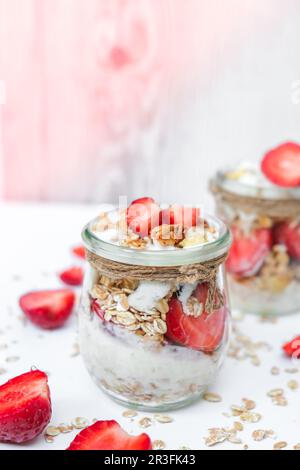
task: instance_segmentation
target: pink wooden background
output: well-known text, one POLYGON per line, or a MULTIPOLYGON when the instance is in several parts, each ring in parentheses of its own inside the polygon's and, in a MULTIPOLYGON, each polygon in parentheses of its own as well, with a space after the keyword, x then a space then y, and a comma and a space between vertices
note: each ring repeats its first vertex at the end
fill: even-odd
MULTIPOLYGON (((277 37, 282 38, 291 23, 296 28, 297 2, 273 0, 120 0, 0 0, 0 78, 6 85, 6 102, 2 107, 3 195, 7 199, 37 200, 109 201, 119 194, 153 193, 172 194, 198 186, 211 170, 206 163, 210 161, 220 164, 220 151, 215 142, 220 142, 220 150, 225 148, 227 140, 222 141, 222 130, 230 121, 228 155, 232 155, 242 114, 247 121, 249 113, 239 93, 245 87, 243 96, 252 96, 250 73, 256 78, 257 62, 267 65, 277 37), (228 72, 236 69, 241 79, 236 83, 236 71, 229 80, 228 72), (248 58, 248 66, 240 62, 242 57, 248 58), (208 156, 206 148, 211 149, 212 160, 208 156), (172 174, 172 189, 167 178, 172 174), (198 163, 202 151, 204 163, 198 163), (223 102, 226 96, 233 98, 223 102)), ((269 77, 267 69, 262 73, 258 67, 258 73, 265 74, 257 88, 264 87, 267 94, 269 77)), ((296 43, 293 29, 284 48, 296 43)), ((260 105, 248 126, 255 125, 260 105)), ((277 59, 289 60, 284 50, 277 59)), ((286 79, 297 78, 293 71, 286 79)), ((277 76, 270 72, 270 80, 277 76)))

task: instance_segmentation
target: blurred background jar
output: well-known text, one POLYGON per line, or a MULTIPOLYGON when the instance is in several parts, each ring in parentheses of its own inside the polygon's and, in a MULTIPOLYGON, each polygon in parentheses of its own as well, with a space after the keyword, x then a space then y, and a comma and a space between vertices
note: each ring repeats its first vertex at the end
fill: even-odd
POLYGON ((233 307, 247 313, 254 313, 266 315, 282 315, 299 311, 300 305, 300 187, 285 188, 274 185, 267 180, 258 169, 251 165, 246 164, 232 170, 218 172, 211 183, 211 189, 215 199, 218 215, 227 222, 232 231, 233 241, 229 257, 226 263, 231 301, 233 307))

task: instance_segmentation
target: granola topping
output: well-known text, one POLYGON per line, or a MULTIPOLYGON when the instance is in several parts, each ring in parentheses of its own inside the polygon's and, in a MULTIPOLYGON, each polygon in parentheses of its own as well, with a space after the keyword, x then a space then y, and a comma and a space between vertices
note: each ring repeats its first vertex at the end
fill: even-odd
POLYGON ((139 213, 135 214, 136 216, 133 224, 128 211, 134 204, 133 202, 128 210, 118 209, 108 212, 101 212, 92 227, 93 233, 101 240, 129 248, 140 250, 183 249, 201 245, 212 242, 218 238, 218 231, 213 225, 209 225, 207 221, 201 217, 201 210, 194 208, 192 209, 179 206, 170 206, 170 209, 160 209, 158 205, 153 205, 154 209, 154 216, 149 211, 149 227, 151 225, 150 231, 144 227, 145 223, 145 214, 141 217, 139 213), (154 217, 156 215, 156 210, 163 214, 169 211, 170 216, 166 217, 154 217), (171 223, 174 219, 179 223, 171 223), (192 211, 192 220, 189 219, 192 211))

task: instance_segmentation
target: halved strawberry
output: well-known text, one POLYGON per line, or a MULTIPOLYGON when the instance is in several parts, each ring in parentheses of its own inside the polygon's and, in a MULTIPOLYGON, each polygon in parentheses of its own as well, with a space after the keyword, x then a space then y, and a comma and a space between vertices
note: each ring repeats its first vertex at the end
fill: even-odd
POLYGON ((19 301, 20 306, 25 314, 33 323, 42 328, 47 329, 53 329, 62 326, 71 314, 75 301, 75 295, 70 289, 62 289, 58 290, 51 290, 30 292, 22 296, 19 301))
POLYGON ((235 274, 242 277, 247 277, 255 275, 261 268, 265 259, 272 247, 272 231, 269 229, 258 229, 249 234, 245 234, 233 226, 231 229, 233 236, 233 241, 228 258, 226 262, 226 267, 229 273, 235 274))
POLYGON ((300 145, 292 142, 287 142, 268 152, 264 157, 261 164, 262 173, 273 183, 283 187, 294 187, 300 185, 300 145))
POLYGON ((77 256, 81 258, 85 259, 85 249, 83 245, 80 245, 72 248, 72 253, 77 256))
POLYGON ((47 374, 38 370, 34 370, 11 379, 0 387, 0 441, 5 441, 19 443, 31 440, 40 434, 48 424, 51 418, 51 404, 50 393, 47 382, 47 374))
POLYGON ((200 208, 187 207, 175 204, 168 208, 161 211, 160 222, 162 224, 168 224, 174 225, 178 224, 183 225, 187 227, 197 226, 198 219, 200 215, 200 208))
POLYGON ((129 228, 142 237, 148 236, 152 228, 153 228, 159 225, 159 220, 160 208, 156 203, 153 198, 148 197, 144 197, 136 200, 131 203, 127 210, 127 223, 129 228))
POLYGON ((293 222, 289 223, 288 222, 284 222, 275 226, 274 231, 274 237, 275 243, 281 244, 285 245, 290 256, 295 259, 300 261, 300 224, 295 225, 293 222))
MULTIPOLYGON (((183 310, 182 303, 174 296, 169 302, 169 310, 166 321, 167 323, 167 338, 175 343, 194 349, 200 350, 206 352, 212 352, 218 348, 222 341, 224 333, 227 310, 225 306, 215 311, 210 315, 205 311, 197 318, 185 314, 183 310)), ((205 306, 208 293, 208 286, 206 282, 198 285, 193 295, 205 306)))
POLYGON ((286 343, 282 346, 282 348, 285 352, 287 356, 295 358, 300 359, 300 336, 296 337, 293 340, 286 343))
POLYGON ((91 303, 91 308, 92 312, 93 312, 102 320, 104 320, 105 310, 104 312, 96 299, 93 299, 91 303))
POLYGON ((98 421, 80 432, 71 443, 67 450, 151 450, 152 448, 150 437, 144 433, 137 436, 131 436, 121 428, 121 427, 115 420, 110 420, 106 421, 98 421))
POLYGON ((84 273, 83 269, 80 267, 72 267, 62 272, 59 276, 62 281, 66 284, 69 285, 78 286, 82 285, 83 281, 84 273))

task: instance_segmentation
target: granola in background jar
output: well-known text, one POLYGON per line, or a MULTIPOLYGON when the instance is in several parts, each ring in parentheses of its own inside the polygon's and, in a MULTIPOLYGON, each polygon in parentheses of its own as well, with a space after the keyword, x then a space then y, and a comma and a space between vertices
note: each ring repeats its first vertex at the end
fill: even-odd
POLYGON ((133 202, 124 212, 116 209, 101 215, 87 225, 83 232, 83 239, 86 247, 88 266, 83 292, 79 317, 81 352, 88 371, 98 386, 114 399, 124 405, 147 410, 166 410, 184 406, 199 398, 214 380, 223 361, 227 349, 230 316, 223 265, 228 253, 231 240, 229 231, 223 223, 214 217, 204 215, 196 208, 185 209, 181 206, 160 207, 152 198, 143 198, 133 202))
POLYGON ((211 188, 214 195, 219 216, 228 223, 233 235, 233 242, 226 265, 229 283, 229 289, 232 306, 246 312, 267 315, 281 315, 299 311, 300 307, 300 146, 293 143, 286 143, 272 150, 265 155, 260 166, 247 163, 242 164, 236 168, 217 173, 211 184, 211 188))

